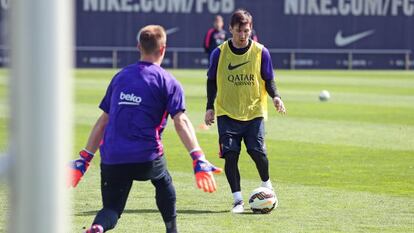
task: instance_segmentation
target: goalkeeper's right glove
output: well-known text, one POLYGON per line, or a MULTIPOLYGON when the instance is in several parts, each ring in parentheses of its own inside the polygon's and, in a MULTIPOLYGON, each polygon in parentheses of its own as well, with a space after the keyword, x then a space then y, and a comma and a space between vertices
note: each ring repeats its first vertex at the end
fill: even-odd
POLYGON ((94 156, 94 154, 90 152, 85 149, 83 149, 83 150, 79 152, 80 158, 76 160, 71 161, 69 169, 70 169, 70 173, 69 182, 68 186, 76 187, 84 174, 87 170, 90 164, 90 163, 94 156))
POLYGON ((195 175, 197 186, 199 189, 203 189, 205 191, 203 192, 208 192, 212 193, 212 192, 216 191, 216 183, 214 178, 213 173, 218 174, 222 173, 222 169, 214 166, 210 162, 205 159, 204 153, 200 150, 196 150, 191 152, 190 154, 193 159, 193 167, 195 175))

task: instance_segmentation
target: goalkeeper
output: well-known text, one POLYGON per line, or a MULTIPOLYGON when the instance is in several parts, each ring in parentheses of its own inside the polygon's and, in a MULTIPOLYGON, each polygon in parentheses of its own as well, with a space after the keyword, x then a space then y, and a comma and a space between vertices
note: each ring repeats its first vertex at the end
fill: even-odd
POLYGON ((215 167, 207 161, 199 145, 192 125, 185 113, 184 93, 180 83, 170 74, 160 67, 166 48, 166 34, 164 29, 157 25, 150 25, 141 29, 138 36, 138 48, 141 54, 141 60, 124 68, 114 76, 99 107, 104 111, 92 129, 86 148, 80 152, 80 158, 72 163, 72 173, 71 185, 75 187, 88 168, 89 164, 100 143, 101 165, 101 188, 103 207, 97 214, 90 228, 85 233, 104 232, 114 228, 124 209, 133 180, 142 181, 151 180, 156 190, 156 203, 164 221, 167 233, 177 232, 176 219, 176 194, 172 179, 167 169, 161 136, 167 122, 168 114, 172 117, 176 131, 193 160, 194 171, 198 188, 202 189, 206 192, 214 192, 217 187, 212 173, 220 173, 221 169, 215 167))

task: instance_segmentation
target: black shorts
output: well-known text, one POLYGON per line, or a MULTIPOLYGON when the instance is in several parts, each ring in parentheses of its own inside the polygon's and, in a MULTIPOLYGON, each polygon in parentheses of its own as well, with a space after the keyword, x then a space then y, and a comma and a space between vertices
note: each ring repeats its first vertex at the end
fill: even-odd
POLYGON ((163 155, 162 156, 152 161, 141 163, 112 164, 101 164, 101 174, 102 178, 106 179, 115 180, 131 180, 144 181, 158 179, 164 175, 167 170, 166 161, 163 155))
POLYGON ((164 155, 152 161, 141 163, 115 164, 101 164, 101 190, 103 205, 103 207, 116 211, 119 218, 125 207, 132 184, 134 180, 141 181, 145 181, 150 180, 154 182, 163 181, 167 187, 172 181, 171 177, 168 172, 164 155))
POLYGON ((217 119, 218 131, 219 135, 220 153, 220 157, 222 158, 224 154, 230 151, 240 153, 241 147, 241 141, 243 140, 246 147, 247 151, 253 150, 266 155, 266 149, 264 139, 265 132, 264 127, 264 121, 263 117, 259 117, 248 121, 241 121, 235 120, 227 116, 218 116, 217 119))

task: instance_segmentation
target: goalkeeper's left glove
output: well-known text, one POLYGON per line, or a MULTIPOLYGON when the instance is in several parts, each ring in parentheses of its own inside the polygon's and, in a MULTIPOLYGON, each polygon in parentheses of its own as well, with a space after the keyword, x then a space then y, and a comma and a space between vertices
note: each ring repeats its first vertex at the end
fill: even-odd
POLYGON ((70 187, 71 186, 76 187, 80 180, 87 170, 90 164, 90 163, 94 156, 94 154, 90 152, 85 149, 83 149, 83 150, 79 152, 80 158, 76 160, 71 161, 69 165, 70 172, 69 176, 69 182, 68 186, 70 187))
POLYGON ((197 187, 204 190, 204 192, 208 192, 212 193, 212 192, 216 191, 216 183, 214 178, 213 173, 218 174, 222 173, 222 169, 216 167, 206 160, 204 154, 201 150, 202 149, 197 149, 190 152, 190 154, 193 160, 193 167, 196 179, 197 187))

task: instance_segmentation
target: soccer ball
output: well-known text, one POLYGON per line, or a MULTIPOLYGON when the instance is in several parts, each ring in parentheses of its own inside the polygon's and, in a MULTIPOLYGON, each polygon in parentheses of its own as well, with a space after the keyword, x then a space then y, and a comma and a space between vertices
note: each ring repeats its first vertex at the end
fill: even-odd
POLYGON ((250 195, 249 200, 249 204, 253 212, 253 213, 260 214, 266 214, 271 212, 278 205, 278 201, 276 196, 274 192, 270 189, 264 187, 261 187, 254 189, 250 195))
POLYGON ((329 100, 330 96, 330 93, 326 90, 322 90, 319 95, 319 100, 321 101, 325 101, 329 100))

